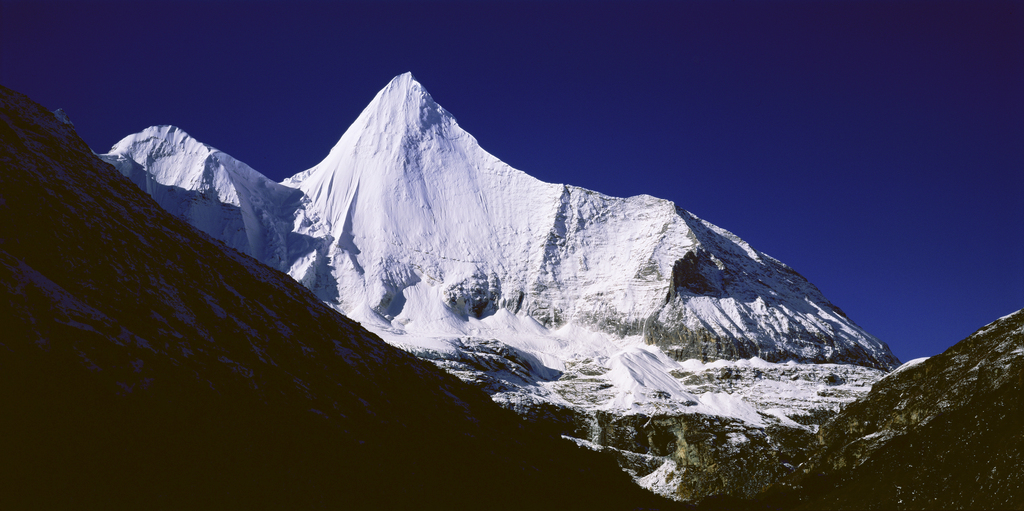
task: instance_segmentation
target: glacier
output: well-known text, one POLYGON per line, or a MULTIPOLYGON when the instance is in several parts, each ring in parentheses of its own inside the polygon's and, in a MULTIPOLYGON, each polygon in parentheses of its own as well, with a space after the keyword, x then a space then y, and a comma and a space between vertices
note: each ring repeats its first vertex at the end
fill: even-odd
POLYGON ((900 365, 886 344, 860 328, 800 274, 732 234, 667 201, 646 195, 618 198, 574 186, 542 182, 506 164, 484 150, 409 72, 393 79, 374 98, 320 163, 277 184, 243 163, 171 126, 154 126, 122 139, 101 157, 153 197, 161 206, 227 245, 293 277, 326 302, 384 339, 485 389, 496 401, 527 416, 554 415, 570 422, 595 421, 598 413, 649 414, 683 413, 730 417, 757 428, 769 423, 808 429, 821 410, 834 410, 870 389, 870 383, 900 365), (730 378, 717 380, 725 365, 749 376, 747 384, 734 387, 730 378))

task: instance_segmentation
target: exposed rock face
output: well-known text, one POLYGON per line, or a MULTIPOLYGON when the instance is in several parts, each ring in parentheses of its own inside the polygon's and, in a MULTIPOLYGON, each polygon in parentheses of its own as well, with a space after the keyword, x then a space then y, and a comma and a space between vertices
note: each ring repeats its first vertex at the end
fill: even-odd
POLYGON ((878 382, 868 395, 851 404, 818 431, 820 450, 806 466, 770 494, 769 501, 812 509, 838 508, 919 509, 1019 509, 1024 507, 1024 436, 1019 423, 1024 411, 1024 309, 993 322, 938 356, 910 362, 878 382))
POLYGON ((794 270, 772 258, 756 252, 736 236, 685 211, 678 210, 699 245, 672 264, 671 283, 664 305, 644 320, 643 333, 645 341, 658 346, 669 355, 680 361, 692 358, 704 361, 758 357, 768 361, 779 362, 791 359, 815 363, 850 363, 887 370, 895 367, 899 361, 886 349, 884 354, 870 343, 855 340, 857 329, 842 310, 827 301, 816 288, 794 270), (730 321, 710 320, 716 316, 730 321), (767 337, 778 341, 766 342, 767 337))
POLYGON ((610 462, 560 439, 530 431, 515 415, 498 407, 484 394, 416 357, 386 344, 332 309, 293 279, 221 244, 167 213, 133 183, 96 158, 70 125, 21 95, 0 86, 0 320, 5 332, 0 338, 0 452, 0 508, 281 508, 411 509, 415 508, 522 509, 543 502, 555 508, 626 509, 672 505, 638 489, 610 462))
MULTIPOLYGON (((794 466, 804 460, 814 435, 808 430, 777 425, 759 428, 735 419, 699 414, 683 414, 660 416, 599 416, 596 443, 627 452, 645 451, 651 455, 661 457, 666 467, 634 474, 640 479, 660 469, 663 485, 673 482, 672 495, 680 500, 697 501, 711 495, 722 494, 746 497, 754 496, 781 477, 789 474, 794 466)), ((655 486, 658 481, 648 481, 649 486, 655 486)))

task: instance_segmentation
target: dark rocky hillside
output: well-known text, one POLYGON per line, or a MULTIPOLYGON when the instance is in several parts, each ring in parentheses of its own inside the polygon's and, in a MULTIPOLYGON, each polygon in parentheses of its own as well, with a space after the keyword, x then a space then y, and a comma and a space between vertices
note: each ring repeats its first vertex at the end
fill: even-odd
POLYGON ((127 179, 95 157, 70 126, 24 96, 0 86, 0 336, 0 508, 268 508, 479 509, 627 509, 677 506, 638 489, 610 458, 576 448, 565 440, 532 432, 514 413, 500 409, 482 392, 385 343, 327 307, 294 280, 224 246, 168 214, 127 179))
POLYGON ((1024 309, 989 324, 945 352, 915 365, 905 366, 876 383, 868 395, 848 406, 819 431, 820 452, 791 478, 768 493, 766 501, 772 505, 809 509, 1024 509, 1024 405, 1024 309))

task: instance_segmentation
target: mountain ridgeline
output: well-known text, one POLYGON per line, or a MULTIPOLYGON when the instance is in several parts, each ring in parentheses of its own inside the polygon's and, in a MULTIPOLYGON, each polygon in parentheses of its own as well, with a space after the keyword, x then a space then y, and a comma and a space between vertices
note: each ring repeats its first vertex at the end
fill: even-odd
POLYGON ((888 370, 900 364, 886 345, 860 328, 798 273, 727 232, 664 200, 644 195, 620 199, 572 186, 545 183, 512 168, 483 150, 408 72, 395 78, 373 99, 320 164, 276 184, 248 166, 170 126, 155 126, 121 140, 103 157, 171 212, 226 244, 292 276, 326 302, 375 331, 427 335, 455 331, 470 318, 486 318, 501 310, 534 320, 552 331, 569 324, 619 337, 637 336, 679 361, 752 358, 781 361, 848 363, 888 370))

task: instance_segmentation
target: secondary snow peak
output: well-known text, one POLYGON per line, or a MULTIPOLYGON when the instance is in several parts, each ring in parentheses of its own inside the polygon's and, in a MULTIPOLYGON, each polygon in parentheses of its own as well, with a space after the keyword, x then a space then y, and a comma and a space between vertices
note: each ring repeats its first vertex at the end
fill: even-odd
POLYGON ((163 208, 231 246, 280 270, 287 271, 298 256, 289 255, 287 238, 292 229, 292 218, 300 206, 295 190, 275 183, 233 157, 195 139, 178 127, 166 125, 148 127, 140 132, 126 137, 113 146, 108 154, 99 156, 153 197, 163 208))

